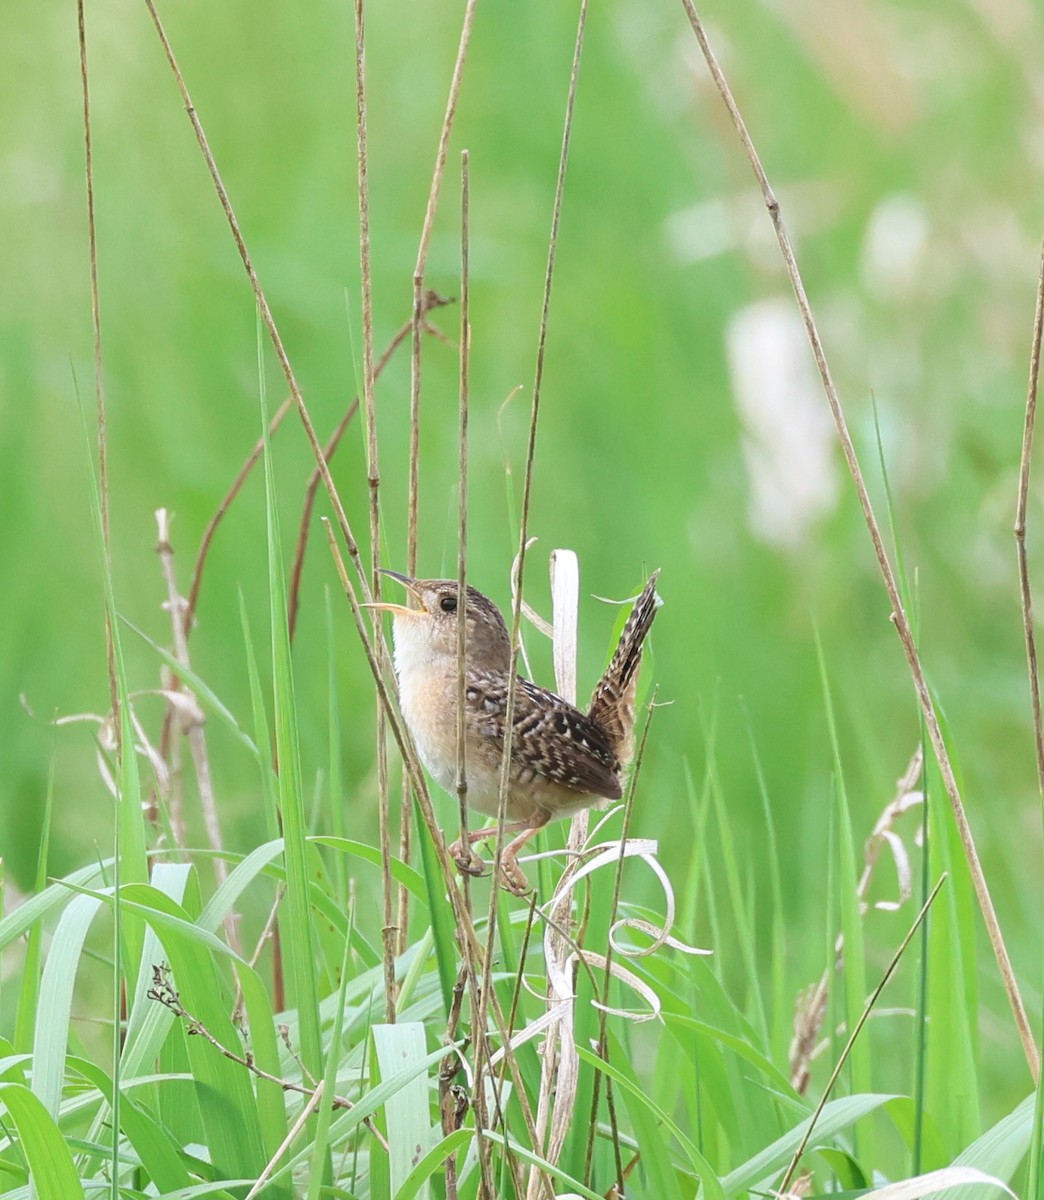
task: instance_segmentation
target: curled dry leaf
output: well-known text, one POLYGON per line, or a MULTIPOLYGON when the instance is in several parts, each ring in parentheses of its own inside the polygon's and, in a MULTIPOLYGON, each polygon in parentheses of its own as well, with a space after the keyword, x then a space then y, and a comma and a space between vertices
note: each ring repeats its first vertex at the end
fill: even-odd
POLYGON ((206 717, 194 694, 188 691, 169 689, 158 689, 151 693, 164 697, 175 711, 180 721, 183 731, 187 731, 191 728, 203 726, 206 721, 206 717))
POLYGON ((951 1166, 878 1188, 864 1194, 864 1200, 917 1200, 934 1192, 960 1186, 977 1185, 989 1185, 997 1188, 1013 1197, 1017 1196, 1003 1181, 976 1168, 968 1166, 951 1166))
POLYGON ((876 900, 874 907, 881 911, 898 911, 912 896, 912 870, 908 853, 902 839, 890 829, 880 835, 891 851, 897 874, 899 886, 899 900, 876 900))
POLYGON ((553 619, 552 640, 555 680, 558 693, 574 705, 577 698, 577 645, 579 582, 579 566, 576 554, 570 550, 556 549, 551 554, 551 580, 553 619))

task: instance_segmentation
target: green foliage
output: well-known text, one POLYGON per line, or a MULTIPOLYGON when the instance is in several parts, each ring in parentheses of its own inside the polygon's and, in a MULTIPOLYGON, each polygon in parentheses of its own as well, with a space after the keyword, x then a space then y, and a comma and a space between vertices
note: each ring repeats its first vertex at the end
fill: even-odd
MULTIPOLYGON (((544 611, 543 549, 576 547, 587 593, 621 595, 657 566, 664 600, 648 662, 661 699, 638 787, 631 836, 650 838, 678 897, 673 937, 714 948, 709 960, 667 943, 648 956, 624 955, 618 918, 665 923, 656 882, 629 863, 616 913, 610 869, 587 879, 574 909, 584 946, 630 972, 631 983, 578 966, 571 1032, 579 1059, 576 1095, 558 1154, 528 1127, 542 1100, 540 1031, 481 1083, 494 1119, 478 1137, 475 1042, 504 1048, 496 1015, 479 1031, 470 985, 448 1030, 466 948, 431 834, 393 767, 393 829, 410 813, 410 854, 383 859, 377 843, 373 684, 320 536, 306 554, 296 636, 288 628, 289 561, 311 458, 291 412, 215 532, 185 665, 174 651, 148 525, 154 508, 173 508, 179 585, 187 592, 193 552, 284 389, 258 333, 250 290, 145 10, 87 9, 110 490, 86 467, 77 407, 93 376, 79 76, 71 12, 18 2, 0 88, 4 291, 0 298, 0 463, 5 600, 0 632, 0 839, 5 907, 0 920, 0 1197, 329 1197, 437 1200, 480 1196, 484 1152, 500 1196, 525 1196, 531 1167, 565 1193, 604 1198, 623 1175, 628 1197, 734 1197, 779 1186, 849 1030, 930 886, 948 879, 827 1102, 802 1160, 817 1192, 860 1189, 953 1165, 979 1169, 1043 1200, 1041 1114, 984 937, 966 859, 934 762, 925 769, 925 846, 916 845, 917 815, 893 819, 889 844, 863 848, 923 730, 854 499, 845 484, 779 264, 737 143, 700 65, 680 7, 615 0, 590 11, 559 244, 536 458, 527 599, 544 611), (225 850, 208 841, 194 764, 179 725, 160 733, 173 674, 199 703, 225 850), (395 888, 397 1024, 385 1025, 381 879, 395 888), (909 861, 913 896, 895 908, 891 866, 909 861), (112 512, 112 562, 100 550, 103 501, 112 512), (176 798, 188 824, 184 847, 172 841, 176 798), (855 889, 876 853, 865 898, 855 889)), ((836 20, 825 8, 742 0, 713 16, 712 36, 777 189, 896 562, 992 890, 1039 1034, 1040 980, 1040 827, 1010 533, 1039 227, 1033 38, 989 11, 882 0, 836 20)), ((321 438, 336 425, 360 382, 351 11, 231 3, 161 12, 321 438)), ((482 0, 470 50, 425 283, 459 294, 457 154, 467 146, 472 170, 469 578, 504 603, 517 523, 529 386, 575 13, 570 6, 482 0)), ((376 353, 409 315, 418 240, 462 6, 366 7, 376 353)), ((433 336, 423 340, 418 536, 423 574, 455 573, 458 353, 433 336)), ((517 1036, 547 1017, 543 915, 501 896, 490 986, 517 1036)), ((404 348, 376 385, 383 560, 405 566, 410 369, 404 348)), ((331 465, 352 527, 366 527, 370 490, 360 429, 352 424, 331 465)), ((601 669, 617 615, 585 600, 580 617, 581 694, 601 669)), ((559 860, 531 868, 546 906, 559 860)), ((536 676, 548 682, 546 645, 528 634, 536 676)), ((446 829, 455 825, 456 799, 434 799, 446 829)), ((430 321, 453 335, 458 312, 444 307, 430 321)), ((489 883, 477 882, 471 907, 485 914, 489 883)), ((614 814, 598 839, 620 839, 614 814)))

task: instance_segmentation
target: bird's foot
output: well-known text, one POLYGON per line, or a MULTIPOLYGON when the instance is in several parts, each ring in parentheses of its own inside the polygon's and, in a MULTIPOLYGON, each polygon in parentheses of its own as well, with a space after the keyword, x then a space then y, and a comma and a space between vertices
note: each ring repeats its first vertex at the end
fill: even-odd
POLYGON ((461 872, 474 877, 480 877, 488 873, 486 863, 473 849, 470 844, 464 845, 459 838, 449 848, 449 854, 461 872))
POLYGON ((507 890, 517 897, 523 897, 530 893, 532 889, 526 876, 513 854, 506 853, 502 854, 500 865, 500 873, 502 881, 507 890))

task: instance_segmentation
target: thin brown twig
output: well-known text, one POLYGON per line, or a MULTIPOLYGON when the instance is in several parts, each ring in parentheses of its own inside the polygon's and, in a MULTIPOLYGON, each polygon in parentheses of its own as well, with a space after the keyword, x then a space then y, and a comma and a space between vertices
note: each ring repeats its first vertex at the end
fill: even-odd
MULTIPOLYGON (((294 639, 300 606, 300 590, 304 562, 311 529, 311 522, 321 478, 320 470, 315 466, 309 476, 295 550, 288 592, 288 624, 291 643, 294 639)), ((323 449, 323 457, 329 465, 349 425, 359 409, 359 399, 357 395, 351 402, 323 449)), ((412 329, 412 321, 406 321, 398 330, 374 366, 374 383, 378 380, 394 354, 406 339, 412 329)), ((451 303, 452 299, 442 297, 430 289, 425 295, 425 315, 433 309, 451 303)), ((258 446, 263 447, 263 441, 259 441, 258 446)))
POLYGON ((777 1191, 781 1195, 785 1193, 794 1175, 811 1138, 813 1131, 857 1039, 876 1003, 899 963, 905 951, 924 919, 949 874, 943 872, 893 956, 880 981, 866 1002, 858 1020, 853 1028, 816 1107, 777 1191))
MULTIPOLYGON (((478 984, 473 966, 483 955, 471 916, 464 903, 455 868, 448 854, 445 838, 436 818, 421 765, 410 735, 391 699, 392 687, 379 669, 375 654, 361 619, 361 611, 330 522, 322 517, 330 550, 340 581, 357 622, 364 653, 411 785, 438 859, 451 905, 472 992, 472 1013, 479 1009, 478 984)), ((506 1047, 517 1099, 531 1144, 535 1143, 533 1115, 518 1064, 510 1048, 510 1039, 502 1007, 494 990, 489 997, 488 1012, 492 1013, 494 1023, 506 1047)), ((485 1029, 476 1021, 472 1024, 478 1038, 485 1029)))
MULTIPOLYGON (((264 324, 295 402, 331 504, 365 600, 371 596, 367 576, 362 564, 359 548, 322 453, 308 410, 246 247, 243 237, 211 150, 153 0, 146 0, 146 6, 156 29, 245 269, 264 324)), ((428 794, 426 782, 409 735, 402 726, 377 659, 358 598, 350 580, 330 523, 324 519, 328 542, 371 673, 406 766, 439 861, 466 955, 474 962, 482 957, 474 926, 463 904, 453 867, 428 794)), ((516 1094, 529 1137, 534 1138, 533 1115, 514 1054, 509 1055, 516 1094)), ((493 993, 489 1007, 501 1036, 505 1033, 504 1015, 497 997, 493 993)))
MULTIPOLYGON (((211 774, 203 720, 186 721, 185 731, 194 768, 204 827, 209 845, 215 853, 213 859, 216 882, 220 886, 228 877, 228 867, 223 855, 223 839, 211 774)), ((171 619, 174 657, 183 668, 190 669, 188 645, 181 613, 185 603, 178 590, 174 562, 174 550, 171 536, 169 511, 162 508, 156 511, 157 533, 156 551, 160 560, 167 592, 167 606, 171 619)), ((230 946, 240 953, 237 913, 231 911, 226 914, 224 925, 230 946)), ((192 699, 191 691, 183 688, 187 695, 192 699)))
MULTIPOLYGON (((554 271, 575 105, 587 12, 587 0, 581 0, 568 88, 549 239, 538 339, 525 464, 517 562, 517 588, 512 609, 511 648, 504 726, 505 732, 499 786, 497 834, 487 924, 487 939, 483 971, 487 983, 482 993, 478 1027, 484 1030, 495 931, 504 839, 514 713, 517 685, 523 590, 537 433, 554 271)), ((481 1098, 481 1080, 487 1064, 485 1042, 477 1046, 475 1063, 476 1085, 481 1098)), ((542 1179, 549 1199, 555 1193, 552 1178, 544 1173, 542 1179)), ((483 1114, 476 1113, 476 1127, 480 1127, 483 1114)))
MULTIPOLYGON (((265 438, 261 437, 256 442, 205 528, 198 548, 186 605, 183 614, 186 637, 190 637, 199 601, 204 572, 213 540, 222 522, 263 453, 265 438)), ((301 527, 296 549, 288 597, 289 630, 291 642, 294 638, 299 608, 299 593, 310 520, 322 471, 317 465, 309 479, 301 527)), ((359 397, 354 397, 323 450, 323 460, 328 465, 359 406, 359 397)), ((413 327, 412 319, 399 329, 375 365, 374 380, 378 379, 413 327)), ((290 396, 282 402, 269 422, 267 435, 270 440, 294 406, 294 397, 290 396)), ((433 309, 454 302, 429 289, 423 296, 424 317, 433 309)), ((161 753, 167 754, 171 730, 169 715, 164 724, 161 740, 161 753)), ((438 331, 424 323, 426 328, 438 335, 438 331)), ((172 687, 179 682, 173 679, 172 687)))
MULTIPOLYGON (((467 51, 471 36, 476 0, 467 1, 434 164, 413 277, 413 306, 411 356, 409 460, 408 472, 406 573, 412 577, 417 574, 418 542, 420 401, 421 379, 421 332, 424 316, 425 272, 452 127, 458 103, 467 51)), ((400 859, 410 862, 412 835, 412 808, 408 791, 404 790, 400 818, 400 859)), ((398 896, 400 953, 405 950, 407 937, 408 889, 400 884, 398 896)), ((465 882, 465 897, 470 898, 470 886, 465 882)))
MULTIPOLYGON (((242 1066, 259 1078, 274 1083, 286 1091, 311 1097, 321 1084, 310 1078, 308 1085, 298 1084, 275 1075, 259 1067, 251 1053, 240 1054, 225 1045, 209 1030, 205 1024, 185 1008, 181 1001, 180 994, 174 986, 170 970, 166 965, 153 964, 153 983, 146 993, 147 998, 163 1005, 176 1017, 184 1021, 187 1036, 201 1036, 224 1056, 242 1066)), ((363 1122, 387 1153, 389 1147, 383 1136, 367 1116, 363 1122)), ((351 1109, 355 1107, 355 1103, 343 1096, 335 1095, 330 1102, 335 1109, 351 1109)), ((308 1076, 299 1060, 304 1076, 308 1076)))
MULTIPOLYGON (((373 349, 374 344, 368 161, 365 32, 365 0, 355 0, 355 42, 358 192, 363 356, 363 390, 362 395, 369 502, 370 570, 372 596, 380 600, 380 477, 374 385, 375 381, 373 349)), ((377 705, 375 744, 378 803, 379 842, 381 853, 382 905, 382 951, 385 997, 385 1020, 391 1024, 395 1019, 397 987, 395 973, 397 941, 394 914, 395 887, 391 873, 390 801, 384 709, 377 705)), ((380 632, 381 616, 379 612, 373 614, 375 650, 379 667, 383 670, 384 642, 380 632)))
MULTIPOLYGON (((286 885, 279 883, 276 888, 274 900, 264 926, 257 940, 249 961, 250 969, 255 969, 268 942, 276 938, 278 931, 278 915, 286 885)), ((238 1024, 243 1014, 244 998, 241 980, 237 973, 236 980, 236 995, 232 1010, 233 1023, 238 1024)))
POLYGON ((472 32, 476 0, 467 1, 440 134, 413 276, 413 315, 412 330, 409 471, 407 550, 406 573, 412 576, 416 573, 419 490, 419 417, 421 374, 421 332, 424 316, 425 272, 448 150, 449 141, 459 98, 467 52, 472 32))
MULTIPOLYGON (((153 0, 144 0, 170 67, 220 203, 248 277, 262 321, 282 370, 310 446, 320 470, 339 528, 366 599, 370 597, 367 574, 362 565, 359 548, 325 459, 303 396, 281 337, 244 240, 242 232, 181 70, 153 0)), ((361 615, 356 621, 361 627, 361 615)))
MULTIPOLYGON (((533 494, 533 469, 536 452, 536 425, 539 419, 548 323, 551 311, 551 293, 565 185, 565 173, 568 166, 572 122, 587 13, 587 0, 581 0, 565 107, 562 138, 547 249, 547 257, 533 385, 533 398, 529 413, 529 430, 526 447, 526 467, 522 488, 522 509, 518 531, 517 588, 511 614, 511 657, 504 717, 504 748, 500 771, 497 811, 497 837, 486 929, 486 950, 481 970, 487 985, 482 991, 477 1026, 484 1032, 487 997, 491 990, 490 981, 494 936, 497 926, 497 903, 500 885, 500 864, 503 854, 511 754, 511 735, 515 717, 515 700, 518 678, 518 648, 522 627, 522 586, 526 572, 526 553, 529 542, 529 509, 533 494)), ((475 1048, 475 1086, 482 1097, 482 1077, 487 1066, 487 1047, 484 1038, 475 1048)), ((475 1123, 481 1159, 482 1146, 480 1129, 486 1113, 476 1110, 475 1123)), ((551 1176, 541 1177, 549 1199, 555 1193, 551 1176)))
MULTIPOLYGON (((204 570, 214 536, 227 513, 241 490, 252 470, 263 454, 266 437, 262 436, 256 442, 225 495, 219 503, 204 530, 197 553, 187 600, 183 612, 183 621, 186 637, 190 636, 198 605, 204 570)), ((286 416, 293 408, 293 397, 285 398, 269 421, 267 435, 268 439, 273 436, 286 416)))
POLYGON ((712 50, 692 0, 681 0, 716 86, 724 102, 759 185, 775 231, 788 276, 797 301, 849 473, 853 481, 891 607, 891 619, 896 628, 906 658, 967 861, 969 871, 1033 1082, 1037 1081, 1040 1071, 1040 1057, 999 923, 952 766, 914 636, 885 546, 802 278, 779 205, 730 88, 712 50))
MULTIPOLYGON (((635 793, 643 761, 652 718, 656 708, 657 689, 655 689, 647 707, 647 714, 635 758, 634 768, 628 781, 620 839, 621 853, 616 865, 613 895, 608 923, 611 928, 616 919, 622 892, 622 878, 625 859, 623 851, 628 839, 635 793)), ((605 951, 605 973, 599 1015, 599 1035, 596 1055, 608 1063, 608 1040, 607 1036, 609 993, 612 977, 613 942, 610 937, 605 951)), ((610 1077, 605 1076, 606 1097, 609 1110, 619 1195, 624 1193, 624 1166, 620 1150, 619 1131, 610 1077)), ((595 1075, 590 1116, 590 1131, 585 1152, 584 1181, 590 1187, 600 1088, 603 1073, 599 1071, 595 1075)))
POLYGON ((249 961, 250 967, 255 969, 265 948, 276 928, 279 909, 285 890, 285 885, 281 883, 277 886, 274 899, 264 926, 256 941, 254 950, 249 961))
MULTIPOLYGON (((466 958, 461 964, 452 994, 444 1042, 450 1049, 440 1065, 438 1077, 439 1085, 439 1107, 444 1137, 461 1127, 468 1105, 466 1093, 454 1082, 461 1068, 460 1052, 455 1045, 465 989, 469 972, 466 958)), ((450 1155, 445 1162, 445 1178, 446 1200, 458 1200, 456 1161, 454 1156, 450 1155)))
MULTIPOLYGON (((470 293, 469 248, 470 188, 468 150, 463 150, 461 157, 461 320, 459 358, 459 434, 458 480, 459 494, 458 531, 458 609, 456 725, 456 791, 458 802, 460 841, 462 847, 468 847, 466 736, 467 587, 468 467, 468 427, 470 371, 470 293)), ((471 907, 470 879, 465 875, 463 880, 464 900, 471 907)))
MULTIPOLYGON (((110 519, 107 427, 103 364, 96 221, 95 212, 92 129, 84 4, 84 0, 77 0, 78 39, 81 76, 90 282, 98 456, 98 482, 102 545, 106 571, 111 575, 112 565, 111 527, 110 519)), ((111 711, 113 712, 117 759, 122 752, 122 737, 112 615, 107 604, 105 614, 105 638, 111 711)))
POLYGON ((1039 792, 1044 799, 1044 727, 1042 723, 1040 684, 1033 615, 1033 607, 1026 542, 1026 530, 1031 462, 1040 371, 1042 340, 1044 333, 1044 244, 1042 247, 1031 345, 1030 364, 1024 430, 1020 461, 1015 532, 1022 612, 1031 698, 1038 785, 1039 792))

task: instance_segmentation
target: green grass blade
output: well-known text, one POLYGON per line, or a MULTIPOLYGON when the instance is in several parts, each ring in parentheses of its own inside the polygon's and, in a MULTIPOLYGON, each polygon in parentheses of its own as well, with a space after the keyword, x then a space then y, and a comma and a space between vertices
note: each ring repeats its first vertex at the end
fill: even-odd
MULTIPOLYGON (((1025 1157, 1033 1140, 1035 1121, 1035 1093, 1025 1099, 1010 1113, 973 1141, 955 1157, 951 1165, 974 1167, 1008 1184, 1025 1157)), ((966 1185, 945 1192, 947 1200, 979 1200, 983 1193, 977 1185, 966 1185)))
POLYGON ((239 597, 240 618, 245 650, 251 701, 254 730, 254 739, 258 748, 258 762, 261 775, 261 785, 264 811, 269 840, 279 837, 277 802, 278 781, 273 765, 274 760, 271 739, 252 633, 244 597, 241 591, 239 597))
MULTIPOLYGON (((431 1121, 428 1096, 428 1081, 418 1068, 417 1074, 388 1100, 385 1106, 389 1147, 389 1168, 392 1196, 397 1197, 400 1189, 429 1148, 431 1140, 431 1121)), ((395 1025, 376 1024, 371 1030, 376 1060, 382 1080, 399 1071, 421 1066, 426 1060, 426 1043, 424 1025, 413 1022, 403 1022, 395 1025)), ((417 1194, 424 1200, 431 1194, 426 1184, 422 1184, 417 1194)))
MULTIPOLYGON (((317 845, 326 846, 339 851, 344 855, 348 855, 380 868, 382 860, 379 848, 357 841, 335 835, 315 835, 308 840, 317 845)), ((426 905, 428 898, 428 893, 423 875, 400 859, 393 857, 389 860, 391 874, 395 881, 405 886, 417 900, 426 905)))
MULTIPOLYGON (((738 1196, 752 1190, 770 1189, 777 1175, 786 1167, 805 1134, 810 1119, 806 1119, 783 1135, 746 1162, 729 1173, 721 1182, 727 1197, 738 1196)), ((848 1129, 863 1117, 873 1112, 896 1097, 885 1094, 866 1094, 846 1097, 828 1102, 816 1122, 815 1135, 817 1143, 823 1143, 848 1129)))
POLYGON ((61 1098, 74 986, 85 940, 91 924, 101 905, 101 899, 86 895, 76 895, 64 913, 52 939, 41 980, 33 1048, 33 1091, 51 1117, 57 1118, 61 1098))
MULTIPOLYGON (((862 917, 858 895, 857 854, 832 694, 821 638, 816 627, 815 642, 829 739, 834 763, 838 870, 836 876, 837 895, 843 938, 843 992, 845 1024, 849 1031, 855 1027, 861 1016, 868 992, 864 950, 862 917)), ((852 1047, 848 1063, 851 1091, 858 1093, 868 1092, 871 1085, 870 1048, 868 1036, 861 1036, 852 1047)), ((864 1132, 862 1149, 870 1162, 874 1161, 873 1145, 867 1139, 869 1135, 864 1132)), ((833 962, 833 947, 828 962, 833 962)))
POLYGON ((21 1150, 25 1157, 39 1200, 83 1200, 84 1190, 68 1147, 55 1121, 35 1094, 27 1086, 17 1083, 0 1082, 0 1104, 6 1109, 17 1132, 21 1150))
POLYGON ((322 1074, 322 1062, 316 979, 319 973, 310 913, 306 809, 302 780, 293 673, 287 619, 286 587, 282 564, 274 470, 268 432, 268 418, 259 325, 259 382, 263 433, 267 523, 268 560, 276 753, 279 804, 285 848, 287 887, 281 923, 282 942, 288 965, 291 1004, 297 1009, 300 1044, 298 1048, 304 1065, 316 1079, 322 1074))
MULTIPOLYGON (((32 1044, 40 981, 40 965, 42 961, 44 930, 42 922, 35 922, 30 928, 18 1000, 13 1043, 16 1048, 27 1049, 32 1044)), ((54 792, 54 759, 52 754, 43 816, 41 826, 41 839, 38 853, 35 889, 37 895, 45 890, 47 881, 47 863, 54 792)))
POLYGON ((445 1013, 449 1013, 452 1002, 452 994, 457 978, 457 949, 454 917, 446 891, 446 886, 431 837, 421 816, 419 805, 414 801, 416 840, 419 847, 428 907, 434 939, 435 954, 445 1013))
POLYGON ((395 1194, 395 1200, 412 1200, 425 1193, 420 1189, 425 1188, 432 1175, 436 1173, 447 1159, 454 1155, 474 1138, 474 1130, 462 1127, 447 1135, 421 1158, 400 1186, 395 1194))
POLYGON ((744 887, 732 828, 713 750, 715 739, 713 730, 703 727, 704 743, 708 747, 707 780, 710 797, 717 820, 717 831, 721 851, 720 862, 725 874, 726 885, 733 913, 732 935, 745 965, 747 987, 753 1010, 750 1014, 750 1019, 759 1036, 761 1050, 766 1050, 769 1045, 768 1024, 757 965, 756 932, 752 909, 748 908, 744 895, 744 887))
POLYGON ((48 917, 54 910, 67 904, 70 899, 70 891, 87 887, 99 881, 112 867, 112 859, 106 859, 101 862, 84 867, 72 872, 49 886, 42 892, 29 898, 12 912, 0 920, 0 950, 4 949, 31 931, 34 925, 48 917))
MULTIPOLYGON (((318 1112, 310 1168, 310 1180, 307 1200, 319 1200, 323 1186, 327 1182, 324 1177, 329 1132, 333 1111, 333 1098, 336 1088, 339 1064, 341 1059, 344 1017, 349 976, 352 940, 350 934, 343 939, 343 954, 340 966, 338 994, 330 1038, 324 1081, 324 1096, 318 1112)), ((349 910, 349 930, 354 924, 354 906, 349 910)))
MULTIPOLYGON (((121 1128, 140 1160, 152 1183, 163 1193, 191 1186, 193 1181, 180 1153, 180 1147, 147 1110, 125 1092, 120 1105, 121 1128)), ((69 1064, 102 1094, 111 1110, 113 1100, 112 1080, 103 1070, 87 1060, 79 1058, 69 1064)))
POLYGON ((716 1173, 694 1143, 671 1117, 654 1102, 628 1065, 628 1055, 619 1040, 611 1035, 612 1059, 607 1063, 585 1048, 577 1046, 580 1059, 613 1079, 623 1094, 642 1156, 641 1167, 646 1174, 653 1194, 666 1197, 683 1195, 676 1169, 672 1166, 669 1145, 661 1133, 661 1126, 674 1138, 695 1173, 699 1175, 707 1196, 712 1200, 723 1200, 724 1195, 716 1173))
MULTIPOLYGON (((328 674, 327 683, 328 727, 328 788, 331 829, 335 837, 346 838, 346 811, 342 766, 342 748, 343 742, 337 684, 337 664, 339 660, 339 649, 336 637, 332 591, 328 588, 324 592, 325 606, 328 674)), ((334 856, 335 895, 346 910, 349 902, 347 864, 342 856, 334 856)))

